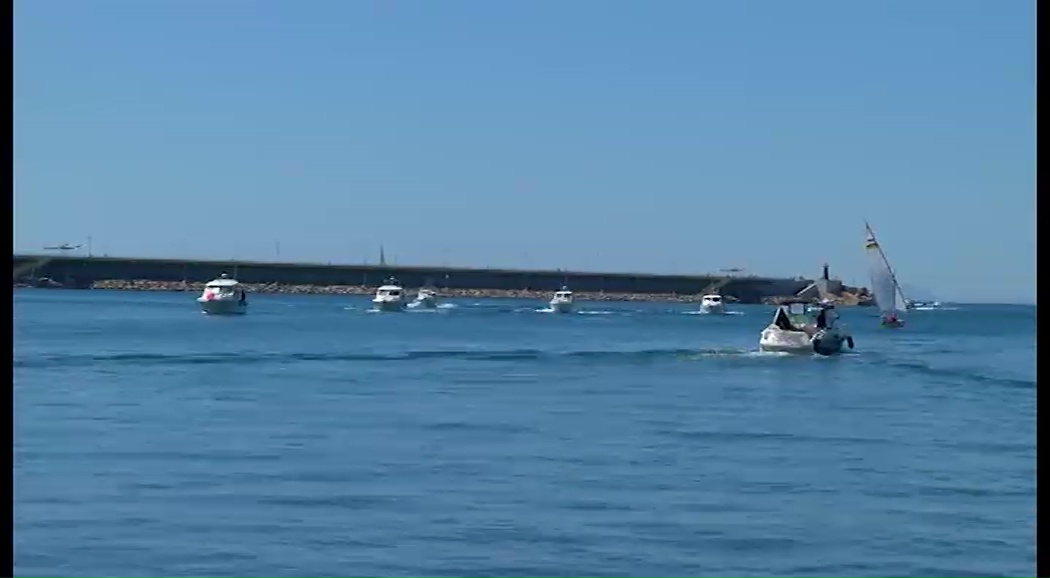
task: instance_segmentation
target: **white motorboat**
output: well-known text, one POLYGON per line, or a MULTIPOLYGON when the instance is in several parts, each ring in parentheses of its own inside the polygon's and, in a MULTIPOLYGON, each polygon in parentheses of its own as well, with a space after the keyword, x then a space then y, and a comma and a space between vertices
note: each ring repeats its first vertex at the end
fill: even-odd
POLYGON ((432 309, 437 307, 437 294, 435 290, 426 288, 420 288, 417 292, 415 299, 409 304, 409 307, 416 308, 423 308, 432 309))
POLYGON ((404 289, 400 285, 395 278, 391 277, 381 286, 377 289, 372 301, 374 305, 375 309, 382 311, 400 311, 404 310, 407 304, 404 289))
POLYGON ((914 307, 904 296, 903 292, 885 254, 876 239, 870 225, 865 223, 867 234, 865 247, 869 260, 869 271, 873 297, 880 311, 880 323, 882 327, 893 328, 902 327, 904 323, 902 317, 905 310, 914 307))
POLYGON ((700 311, 707 314, 726 314, 725 305, 722 296, 718 294, 709 294, 707 295, 703 295, 701 299, 700 311))
POLYGON ((937 301, 921 301, 909 300, 905 302, 905 307, 910 310, 915 309, 938 309, 942 307, 941 302, 937 301))
POLYGON ((815 353, 826 356, 840 353, 844 342, 851 350, 854 345, 853 339, 844 325, 836 323, 838 316, 832 304, 819 304, 815 314, 807 313, 805 300, 794 300, 782 304, 777 308, 772 321, 761 333, 759 344, 762 351, 794 353, 815 353))
POLYGON ((560 290, 555 293, 549 304, 550 309, 557 313, 568 313, 572 312, 574 305, 574 297, 573 292, 569 290, 565 285, 560 290))
POLYGON ((242 314, 246 313, 248 303, 245 291, 238 281, 232 279, 227 273, 222 273, 220 277, 207 283, 201 295, 197 299, 203 312, 207 314, 217 315, 242 314))

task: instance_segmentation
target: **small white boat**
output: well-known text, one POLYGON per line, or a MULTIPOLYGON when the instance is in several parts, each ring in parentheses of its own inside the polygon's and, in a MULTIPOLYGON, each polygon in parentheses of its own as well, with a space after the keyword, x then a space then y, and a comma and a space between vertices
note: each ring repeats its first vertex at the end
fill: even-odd
POLYGON ((550 309, 557 313, 568 313, 572 312, 574 305, 574 297, 573 292, 569 290, 565 285, 560 290, 555 293, 549 304, 550 309))
POLYGON ((227 273, 222 273, 220 277, 207 283, 201 295, 197 299, 204 313, 212 315, 219 315, 242 314, 246 313, 248 303, 245 291, 238 281, 232 279, 227 273))
POLYGON ((917 301, 909 300, 905 302, 905 307, 910 310, 915 309, 937 309, 942 307, 942 304, 938 301, 917 301))
POLYGON ((799 300, 786 302, 778 307, 770 324, 761 332, 759 344, 762 351, 794 353, 815 353, 826 356, 840 353, 844 342, 851 350, 854 345, 853 339, 844 326, 836 323, 838 317, 832 304, 818 304, 816 314, 807 313, 805 301, 799 300))
POLYGON ((426 288, 420 288, 417 292, 415 299, 409 305, 409 307, 416 308, 423 308, 432 309, 437 307, 437 294, 435 290, 426 288))
POLYGON ((382 311, 400 311, 404 310, 407 304, 404 289, 400 285, 395 278, 389 278, 385 283, 377 289, 372 301, 374 305, 375 309, 382 311))
POLYGON ((718 294, 709 294, 707 295, 703 295, 701 299, 700 311, 709 314, 725 314, 726 310, 722 296, 718 294))

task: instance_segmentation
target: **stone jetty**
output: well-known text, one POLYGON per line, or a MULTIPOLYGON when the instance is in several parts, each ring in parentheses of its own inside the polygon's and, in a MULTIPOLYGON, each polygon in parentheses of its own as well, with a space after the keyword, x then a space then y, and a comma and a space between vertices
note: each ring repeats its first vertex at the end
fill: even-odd
MULTIPOLYGON (((325 285, 258 283, 241 283, 249 293, 265 294, 314 295, 372 295, 377 286, 355 285, 325 285)), ((205 282, 172 282, 145 280, 102 280, 91 283, 91 289, 133 291, 202 292, 205 282)), ((618 302, 665 302, 700 303, 702 294, 588 292, 576 291, 575 295, 579 300, 618 302)), ((522 290, 466 289, 438 288, 439 294, 446 297, 473 298, 509 298, 542 300, 550 298, 552 291, 522 290)), ((834 302, 843 306, 870 305, 870 297, 864 288, 846 288, 834 302)), ((774 304, 789 297, 766 298, 765 303, 774 304)), ((732 297, 726 296, 729 302, 736 301, 732 297)))
MULTIPOLYGON (((359 285, 300 285, 271 283, 266 284, 241 283, 249 293, 265 294, 372 295, 378 287, 359 285)), ((205 282, 171 282, 140 280, 101 280, 92 283, 91 289, 134 291, 202 292, 205 282)), ((596 301, 669 302, 699 303, 701 294, 616 293, 604 292, 574 292, 579 300, 596 301)), ((442 297, 486 298, 550 299, 552 291, 520 290, 463 289, 439 288, 438 292, 442 297)))

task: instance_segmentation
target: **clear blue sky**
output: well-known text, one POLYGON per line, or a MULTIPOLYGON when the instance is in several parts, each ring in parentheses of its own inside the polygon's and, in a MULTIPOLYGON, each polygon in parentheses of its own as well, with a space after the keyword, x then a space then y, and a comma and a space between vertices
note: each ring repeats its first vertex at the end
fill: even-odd
POLYGON ((901 280, 945 299, 1035 301, 1035 101, 1034 2, 1017 0, 906 0, 865 2, 756 0, 561 1, 166 0, 22 0, 15 3, 15 249, 35 252, 45 245, 92 240, 95 254, 274 259, 278 241, 281 260, 375 262, 380 244, 396 263, 701 273, 738 265, 759 274, 816 276, 825 259, 845 281, 866 284, 863 219, 871 220, 901 280))

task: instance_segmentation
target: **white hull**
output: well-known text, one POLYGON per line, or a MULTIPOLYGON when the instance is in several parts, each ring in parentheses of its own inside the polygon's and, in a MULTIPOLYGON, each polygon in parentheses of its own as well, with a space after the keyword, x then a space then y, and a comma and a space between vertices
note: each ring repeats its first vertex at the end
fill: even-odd
POLYGON ((723 304, 703 304, 700 308, 700 312, 708 314, 725 314, 726 310, 723 304))
POLYGON ((572 313, 574 305, 573 301, 552 300, 549 304, 549 308, 556 313, 572 313))
POLYGON ((906 303, 906 309, 934 309, 939 308, 943 305, 938 301, 929 302, 915 301, 910 301, 906 303))
POLYGON ((398 311, 403 311, 406 306, 405 302, 402 300, 385 300, 373 299, 373 305, 376 310, 389 312, 398 311))
POLYGON ((406 296, 404 289, 397 283, 395 279, 390 278, 387 283, 378 287, 372 301, 374 309, 380 311, 405 311, 407 304, 406 296))
POLYGON ((203 313, 211 315, 236 315, 245 314, 247 310, 247 302, 242 301, 238 297, 229 299, 215 298, 209 300, 202 298, 197 298, 203 313))
POLYGON ((808 332, 784 330, 774 325, 770 325, 761 332, 759 346, 762 351, 803 354, 817 353, 823 355, 833 355, 841 352, 843 345, 849 338, 834 329, 818 331, 812 336, 808 332))

